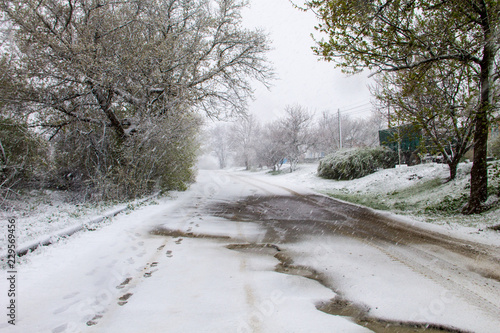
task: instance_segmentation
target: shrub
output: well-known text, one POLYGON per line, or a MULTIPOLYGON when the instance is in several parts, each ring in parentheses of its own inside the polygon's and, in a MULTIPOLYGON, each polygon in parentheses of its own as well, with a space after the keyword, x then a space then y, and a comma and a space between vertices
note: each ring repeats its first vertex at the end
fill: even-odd
POLYGON ((35 133, 30 130, 25 124, 6 118, 0 117, 0 189, 23 185, 43 177, 46 170, 47 150, 45 142, 35 133))
POLYGON ((199 127, 199 121, 196 117, 187 115, 178 115, 165 119, 158 119, 154 122, 145 120, 136 127, 134 133, 125 140, 120 141, 110 130, 108 135, 103 135, 103 129, 93 125, 78 124, 61 131, 54 141, 54 171, 52 186, 63 190, 67 189, 77 191, 92 200, 128 199, 147 195, 155 191, 184 190, 194 179, 194 169, 198 144, 197 132, 199 127))
POLYGON ((318 175, 323 178, 341 180, 349 180, 363 177, 372 173, 381 168, 389 168, 394 166, 397 160, 397 156, 395 152, 387 148, 381 147, 375 148, 356 148, 337 151, 321 160, 318 169, 318 175))

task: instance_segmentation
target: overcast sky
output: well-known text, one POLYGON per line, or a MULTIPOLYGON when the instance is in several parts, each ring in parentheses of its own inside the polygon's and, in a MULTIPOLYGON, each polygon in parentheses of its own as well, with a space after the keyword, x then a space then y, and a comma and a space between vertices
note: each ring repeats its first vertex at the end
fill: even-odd
MULTIPOLYGON (((260 84, 255 84, 255 101, 249 103, 250 112, 262 120, 273 120, 283 115, 284 106, 298 104, 318 114, 325 110, 331 110, 335 112, 340 108, 341 112, 356 117, 363 117, 371 114, 371 98, 368 88, 368 73, 363 73, 353 76, 346 76, 330 62, 318 61, 318 57, 314 55, 311 49, 314 43, 310 35, 313 31, 317 21, 312 12, 305 13, 294 8, 289 0, 250 0, 250 7, 243 11, 244 24, 251 28, 260 27, 269 33, 273 49, 268 55, 269 60, 274 64, 275 71, 279 79, 274 81, 270 91, 260 84)), ((304 3, 299 0, 293 0, 298 4, 304 3)))

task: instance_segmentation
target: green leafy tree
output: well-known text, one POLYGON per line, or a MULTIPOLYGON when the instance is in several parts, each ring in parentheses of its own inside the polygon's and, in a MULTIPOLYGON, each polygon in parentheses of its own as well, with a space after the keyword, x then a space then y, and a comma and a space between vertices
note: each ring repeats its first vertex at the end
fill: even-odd
POLYGON ((348 73, 356 73, 365 68, 379 72, 385 72, 406 70, 410 71, 437 64, 444 66, 450 62, 458 62, 463 66, 469 67, 479 90, 479 102, 473 113, 474 129, 474 163, 471 173, 471 193, 469 202, 465 212, 472 213, 481 211, 482 204, 487 198, 487 144, 489 124, 488 116, 493 111, 492 98, 494 89, 499 73, 498 64, 500 4, 497 0, 464 0, 460 1, 446 0, 348 0, 315 0, 306 2, 306 7, 314 11, 322 22, 316 27, 319 32, 326 34, 326 38, 317 42, 314 52, 329 61, 334 61, 348 73))
POLYGON ((473 111, 477 103, 478 98, 473 75, 467 72, 470 68, 462 66, 457 62, 454 66, 448 67, 436 66, 408 71, 404 70, 394 73, 387 73, 379 78, 377 87, 374 93, 383 104, 390 122, 394 124, 401 123, 411 123, 423 130, 427 142, 422 142, 424 150, 431 148, 431 152, 440 152, 444 158, 444 162, 448 164, 450 172, 449 180, 455 179, 459 162, 472 146, 471 142, 473 131, 473 111))

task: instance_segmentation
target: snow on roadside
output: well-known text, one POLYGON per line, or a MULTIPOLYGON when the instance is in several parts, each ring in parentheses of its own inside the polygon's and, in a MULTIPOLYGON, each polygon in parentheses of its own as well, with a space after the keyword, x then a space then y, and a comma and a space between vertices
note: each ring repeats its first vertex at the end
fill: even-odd
MULTIPOLYGON (((20 200, 11 200, 9 209, 0 211, 0 219, 4 221, 8 219, 14 219, 16 227, 16 241, 18 249, 24 248, 36 243, 41 243, 46 242, 50 239, 56 240, 61 237, 66 232, 71 233, 83 226, 104 222, 102 218, 111 217, 127 209, 133 209, 141 205, 140 200, 133 201, 128 203, 78 203, 78 201, 72 199, 71 193, 60 191, 55 191, 45 190, 39 191, 35 190, 23 196, 20 200)), ((7 244, 6 237, 8 234, 6 231, 7 224, 3 222, 0 226, 0 252, 3 253, 7 244)), ((91 227, 99 227, 95 225, 91 227)))
MULTIPOLYGON (((441 164, 423 164, 414 166, 380 170, 370 175, 357 179, 346 181, 340 181, 324 179, 317 176, 317 163, 301 164, 294 173, 285 172, 273 177, 277 179, 281 179, 287 182, 293 182, 317 191, 338 190, 353 193, 377 193, 384 194, 409 187, 419 183, 438 178, 445 179, 449 174, 447 165, 441 164)), ((465 173, 469 166, 461 165, 460 172, 465 173)), ((266 170, 254 173, 258 175, 266 175, 270 176, 266 170)))

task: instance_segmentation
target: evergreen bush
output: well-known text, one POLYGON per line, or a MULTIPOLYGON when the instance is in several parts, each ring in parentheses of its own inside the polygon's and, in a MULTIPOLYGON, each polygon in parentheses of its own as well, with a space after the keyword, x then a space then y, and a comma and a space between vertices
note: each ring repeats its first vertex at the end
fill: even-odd
POLYGON ((363 177, 375 172, 377 169, 394 167, 397 160, 397 154, 393 151, 384 147, 378 147, 374 148, 356 148, 341 150, 327 156, 321 160, 318 169, 318 175, 323 178, 341 180, 349 180, 363 177))

